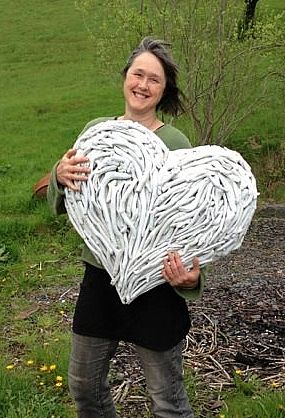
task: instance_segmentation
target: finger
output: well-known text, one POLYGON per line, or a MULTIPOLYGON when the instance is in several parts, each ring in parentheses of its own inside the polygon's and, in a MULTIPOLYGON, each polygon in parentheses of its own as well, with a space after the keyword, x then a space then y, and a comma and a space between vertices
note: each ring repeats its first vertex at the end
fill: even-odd
POLYGON ((175 274, 177 274, 178 270, 177 265, 177 257, 175 253, 173 252, 169 252, 168 255, 168 263, 172 272, 175 274))
POLYGON ((200 270, 200 262, 198 257, 194 257, 192 261, 192 270, 196 271, 200 270))
POLYGON ((76 181, 86 181, 88 180, 88 176, 84 175, 84 173, 77 173, 73 174, 69 176, 71 180, 76 181))
POLYGON ((69 169, 70 172, 73 173, 90 173, 90 168, 85 166, 79 166, 71 165, 69 169))
POLYGON ((70 149, 64 154, 63 158, 67 158, 69 159, 73 157, 73 155, 74 157, 77 151, 76 149, 70 149))
POLYGON ((166 281, 167 282, 172 286, 175 286, 175 279, 173 279, 171 271, 170 270, 170 274, 167 270, 169 270, 169 267, 168 269, 164 268, 165 269, 162 269, 161 273, 163 277, 166 281))
POLYGON ((69 188, 71 190, 76 192, 80 191, 80 187, 74 184, 73 181, 67 180, 66 183, 65 187, 69 188))
POLYGON ((70 163, 74 164, 72 165, 80 164, 84 164, 88 162, 89 162, 89 158, 85 156, 81 155, 76 156, 76 155, 72 157, 71 158, 70 163))
POLYGON ((164 263, 164 269, 162 270, 162 274, 165 279, 171 286, 175 286, 176 284, 176 277, 172 270, 170 265, 169 263, 169 259, 167 258, 165 258, 164 263))
POLYGON ((66 181, 72 181, 70 182, 78 181, 84 181, 88 180, 88 177, 86 172, 81 170, 80 171, 74 167, 72 166, 71 165, 61 177, 66 181))
POLYGON ((179 276, 181 276, 188 272, 184 265, 181 258, 180 254, 176 251, 175 253, 174 251, 174 259, 176 267, 177 272, 179 276))
POLYGON ((168 281, 169 281, 168 275, 167 274, 165 270, 166 269, 162 269, 161 274, 167 282, 168 281))
POLYGON ((170 280, 174 280, 176 273, 176 268, 175 264, 173 260, 173 255, 167 255, 169 256, 164 259, 164 268, 167 275, 169 279, 170 280))
POLYGON ((84 163, 89 162, 89 158, 85 156, 80 154, 79 155, 75 155, 77 154, 77 150, 75 149, 69 149, 64 155, 62 158, 62 160, 68 162, 73 165, 80 164, 84 163))
POLYGON ((164 267, 165 272, 168 276, 172 274, 172 270, 170 264, 169 265, 169 260, 166 256, 163 261, 164 267))

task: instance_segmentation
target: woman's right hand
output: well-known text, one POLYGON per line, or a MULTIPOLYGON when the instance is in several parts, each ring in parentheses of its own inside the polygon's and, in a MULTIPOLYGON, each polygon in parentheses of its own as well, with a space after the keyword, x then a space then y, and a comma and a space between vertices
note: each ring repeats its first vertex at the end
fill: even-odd
POLYGON ((69 149, 64 155, 57 166, 56 173, 58 183, 69 188, 74 191, 80 191, 80 187, 73 182, 76 181, 86 181, 88 178, 87 174, 90 173, 90 168, 86 164, 90 160, 86 157, 81 155, 76 156, 76 149, 69 149))

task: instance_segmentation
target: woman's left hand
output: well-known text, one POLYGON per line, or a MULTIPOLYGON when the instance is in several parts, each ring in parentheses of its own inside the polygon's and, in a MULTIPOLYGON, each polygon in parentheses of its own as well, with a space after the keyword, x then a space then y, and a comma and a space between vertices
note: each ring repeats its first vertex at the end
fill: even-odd
POLYGON ((162 275, 169 284, 174 287, 182 287, 186 288, 193 289, 197 287, 199 282, 200 272, 199 260, 198 257, 194 257, 193 262, 193 266, 191 270, 188 270, 184 265, 178 252, 169 252, 167 257, 163 260, 164 267, 162 271, 162 275))

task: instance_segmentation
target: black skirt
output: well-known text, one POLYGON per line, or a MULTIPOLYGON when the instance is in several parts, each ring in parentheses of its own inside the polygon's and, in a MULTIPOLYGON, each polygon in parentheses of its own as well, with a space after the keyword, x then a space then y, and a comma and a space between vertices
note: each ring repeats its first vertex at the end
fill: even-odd
POLYGON ((86 264, 86 269, 75 310, 73 325, 73 331, 77 334, 129 342, 157 351, 162 351, 170 349, 183 339, 189 331, 190 325, 190 318, 186 302, 182 297, 178 295, 168 283, 162 284, 141 295, 128 305, 122 304, 115 287, 110 284, 110 277, 105 270, 86 264))

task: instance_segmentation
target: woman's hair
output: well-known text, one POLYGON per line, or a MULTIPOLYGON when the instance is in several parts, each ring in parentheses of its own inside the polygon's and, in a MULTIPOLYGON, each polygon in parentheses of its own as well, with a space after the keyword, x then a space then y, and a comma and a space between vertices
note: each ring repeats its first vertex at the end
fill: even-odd
POLYGON ((168 114, 175 116, 185 111, 183 103, 184 95, 178 87, 177 84, 178 66, 174 61, 169 50, 170 44, 161 40, 156 40, 150 37, 146 37, 141 42, 138 47, 134 49, 128 60, 126 65, 122 71, 122 74, 125 78, 128 71, 136 57, 145 52, 150 52, 159 60, 163 67, 166 78, 166 86, 162 97, 159 103, 157 104, 156 109, 168 114))

